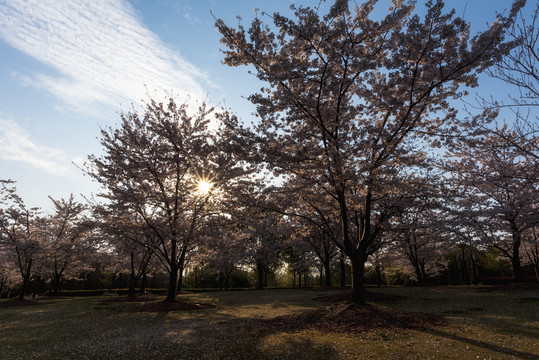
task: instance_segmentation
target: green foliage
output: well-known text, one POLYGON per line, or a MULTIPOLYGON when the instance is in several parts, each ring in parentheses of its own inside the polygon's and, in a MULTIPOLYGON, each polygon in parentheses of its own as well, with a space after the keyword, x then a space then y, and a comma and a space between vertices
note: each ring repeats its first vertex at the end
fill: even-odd
MULTIPOLYGON (((185 287, 190 288, 203 288, 216 289, 214 288, 222 289, 226 288, 225 283, 225 273, 220 272, 210 265, 198 266, 188 272, 184 278, 185 287)), ((254 287, 254 283, 250 281, 249 272, 235 267, 229 274, 228 287, 231 288, 245 288, 254 287)))

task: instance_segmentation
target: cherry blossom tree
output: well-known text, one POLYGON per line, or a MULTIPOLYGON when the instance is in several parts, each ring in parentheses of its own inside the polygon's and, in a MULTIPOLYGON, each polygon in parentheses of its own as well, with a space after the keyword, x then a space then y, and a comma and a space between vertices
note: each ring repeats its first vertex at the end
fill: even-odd
POLYGON ((304 281, 305 286, 307 282, 307 276, 311 271, 312 268, 316 266, 316 256, 311 247, 307 242, 299 240, 296 236, 286 239, 281 252, 281 257, 287 266, 287 270, 292 273, 292 287, 298 286, 300 289, 302 286, 302 278, 304 281))
POLYGON ((5 295, 9 298, 12 290, 16 283, 18 278, 16 269, 11 258, 9 256, 8 251, 0 246, 0 298, 5 295))
POLYGON ((63 279, 72 267, 76 267, 79 262, 88 254, 88 245, 85 241, 85 234, 90 230, 91 226, 90 220, 84 217, 84 213, 86 206, 74 200, 73 194, 66 200, 64 199, 56 200, 49 196, 54 206, 54 213, 45 219, 46 225, 46 233, 43 240, 43 250, 46 255, 43 260, 44 264, 44 272, 51 278, 51 289, 53 294, 57 294, 60 292, 63 279))
POLYGON ((248 218, 244 218, 243 231, 247 234, 246 243, 246 263, 255 267, 257 275, 257 288, 262 288, 267 285, 267 276, 271 269, 277 266, 281 260, 280 256, 285 244, 283 240, 283 229, 281 221, 281 215, 271 211, 265 211, 260 209, 256 212, 251 213, 248 218))
MULTIPOLYGON (((539 215, 537 211, 539 195, 539 164, 535 157, 505 141, 496 134, 488 133, 476 137, 459 139, 461 146, 455 146, 451 151, 445 168, 452 171, 452 181, 456 191, 454 198, 456 211, 460 213, 460 221, 463 229, 473 229, 465 231, 468 235, 484 241, 489 245, 496 248, 511 261, 514 277, 518 280, 523 280, 521 247, 524 233, 539 224, 539 215)), ((512 136, 510 129, 505 129, 506 136, 512 136)))
POLYGON ((531 17, 527 18, 521 12, 518 16, 518 20, 513 27, 509 29, 508 34, 517 44, 515 48, 505 56, 496 65, 490 72, 491 75, 509 84, 513 85, 519 90, 517 95, 510 95, 513 105, 524 106, 539 106, 539 73, 537 70, 539 63, 539 54, 537 50, 539 43, 539 3, 536 3, 531 17))
POLYGON ((525 256, 529 262, 533 265, 534 270, 537 281, 539 282, 539 226, 534 226, 529 229, 524 233, 523 242, 523 247, 525 256))
POLYGON ((310 226, 310 232, 302 234, 302 240, 309 244, 311 251, 315 254, 319 261, 324 274, 324 282, 322 284, 322 276, 321 277, 321 284, 328 286, 332 285, 331 281, 332 277, 331 272, 331 265, 338 253, 338 248, 335 243, 326 232, 317 229, 310 226))
POLYGON ((93 209, 94 217, 97 221, 102 235, 113 250, 119 260, 115 266, 121 271, 125 271, 129 274, 128 293, 128 297, 134 297, 136 284, 147 272, 153 254, 155 250, 152 245, 154 242, 151 238, 152 234, 146 227, 146 225, 141 216, 130 208, 116 203, 95 205, 93 209))
POLYGON ((422 284, 426 282, 430 276, 436 274, 436 263, 443 255, 446 249, 443 245, 449 243, 440 228, 439 223, 441 214, 434 210, 428 210, 423 207, 403 214, 399 219, 398 227, 400 228, 395 244, 397 250, 405 256, 412 268, 418 284, 422 284))
POLYGON ((489 70, 489 74, 493 77, 503 81, 511 91, 506 100, 495 99, 491 100, 481 99, 481 103, 485 110, 482 114, 476 117, 480 131, 489 132, 499 137, 501 141, 509 144, 529 156, 539 159, 539 116, 535 110, 539 105, 539 55, 537 48, 539 37, 539 3, 536 3, 530 17, 526 17, 522 11, 518 15, 518 20, 508 33, 510 37, 516 44, 513 50, 506 54, 496 66, 489 70), (500 112, 504 114, 509 114, 502 125, 492 125, 493 120, 499 117, 500 112))
POLYGON ((376 1, 367 1, 352 8, 347 0, 336 0, 326 15, 320 16, 316 8, 293 7, 295 20, 276 13, 255 18, 247 31, 240 23, 236 30, 217 18, 216 27, 221 32, 226 64, 230 66, 250 65, 258 78, 266 84, 262 91, 250 96, 260 117, 258 144, 265 162, 279 175, 298 178, 324 190, 338 210, 341 225, 343 250, 351 261, 353 277, 352 302, 364 303, 364 272, 366 259, 376 250, 378 241, 394 212, 392 196, 396 189, 406 189, 405 177, 399 176, 405 168, 418 164, 423 156, 418 144, 429 136, 452 129, 454 112, 447 99, 463 96, 460 85, 477 86, 477 73, 490 66, 511 48, 504 41, 504 34, 523 2, 516 1, 507 17, 499 15, 487 30, 471 37, 468 24, 452 12, 444 13, 443 1, 428 1, 424 18, 414 14, 414 2, 393 1, 389 14, 377 22, 372 15, 376 1), (350 220, 351 212, 357 215, 355 224, 350 220))
POLYGON ((203 268, 211 269, 212 273, 217 277, 220 289, 228 290, 230 285, 230 280, 233 273, 239 266, 248 264, 247 258, 246 247, 248 240, 248 235, 239 223, 228 218, 221 217, 218 219, 212 219, 212 221, 206 224, 210 228, 204 233, 199 246, 200 248, 196 255, 194 260, 196 264, 203 268))
POLYGON ((90 155, 87 173, 103 186, 104 192, 100 195, 107 201, 120 203, 130 207, 144 222, 147 230, 151 232, 150 237, 155 253, 166 266, 169 273, 168 295, 165 301, 174 302, 179 272, 183 270, 188 252, 194 248, 197 237, 199 221, 205 214, 209 190, 216 184, 223 188, 234 178, 247 172, 246 166, 238 157, 238 151, 243 151, 243 146, 235 135, 239 126, 236 118, 225 111, 218 113, 203 103, 194 113, 190 113, 187 104, 177 105, 172 98, 167 103, 159 103, 153 100, 148 103, 143 114, 134 111, 122 115, 119 129, 103 129, 101 143, 106 154, 100 157, 90 155), (215 122, 214 128, 210 130, 210 121, 215 122))
POLYGON ((18 269, 22 282, 22 286, 18 298, 22 301, 28 288, 34 269, 39 261, 42 250, 42 240, 46 232, 45 227, 45 223, 43 219, 39 208, 27 208, 22 199, 16 192, 16 188, 13 185, 15 181, 7 180, 0 180, 0 248, 7 252, 8 256, 18 269))

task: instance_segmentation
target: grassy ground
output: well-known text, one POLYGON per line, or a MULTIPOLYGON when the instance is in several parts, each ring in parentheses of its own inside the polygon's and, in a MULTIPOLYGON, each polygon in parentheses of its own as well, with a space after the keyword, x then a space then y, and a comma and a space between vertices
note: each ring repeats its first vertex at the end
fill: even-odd
POLYGON ((271 326, 264 326, 264 320, 279 316, 298 314, 318 308, 327 309, 329 304, 312 301, 316 297, 332 294, 325 290, 274 290, 200 293, 179 295, 181 301, 215 305, 200 311, 174 311, 144 312, 126 311, 142 303, 109 302, 107 297, 75 298, 44 300, 38 305, 28 306, 0 307, 0 359, 255 359, 521 359, 539 359, 539 291, 487 291, 483 288, 471 287, 440 287, 436 288, 384 288, 371 290, 386 294, 406 296, 400 300, 377 303, 377 309, 391 308, 397 310, 429 312, 446 316, 449 324, 425 329, 407 329, 381 328, 354 334, 316 331, 311 329, 284 330, 271 326))

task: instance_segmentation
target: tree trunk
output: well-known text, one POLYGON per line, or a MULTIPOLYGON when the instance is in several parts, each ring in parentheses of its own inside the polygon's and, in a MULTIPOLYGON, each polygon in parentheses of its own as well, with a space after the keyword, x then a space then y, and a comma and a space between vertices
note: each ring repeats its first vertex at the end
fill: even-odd
POLYGON ((470 272, 470 276, 471 276, 470 280, 472 284, 477 285, 478 285, 479 281, 478 276, 478 271, 474 255, 471 251, 470 254, 470 268, 471 266, 470 272))
POLYGON ((365 270, 365 262, 362 258, 358 256, 359 257, 351 257, 352 269, 352 290, 350 302, 358 304, 365 304, 364 274, 365 270))
POLYGON ((371 213, 371 202, 372 196, 369 189, 365 199, 365 215, 361 222, 363 224, 358 232, 357 245, 352 242, 350 237, 348 221, 348 212, 344 188, 338 192, 338 199, 340 210, 342 239, 346 255, 349 257, 352 267, 352 291, 350 301, 357 304, 365 304, 364 276, 368 242, 371 242, 372 238, 370 227, 371 223, 370 217, 371 213), (359 244, 359 250, 357 247, 359 244))
POLYGON ((264 267, 262 263, 258 262, 257 264, 258 282, 257 287, 258 289, 262 289, 264 286, 264 267))
POLYGON ((147 278, 147 273, 145 270, 142 275, 140 290, 141 290, 141 293, 145 293, 145 290, 147 278))
POLYGON ((163 301, 168 302, 176 302, 176 292, 179 266, 175 263, 170 265, 169 280, 167 298, 163 301))
POLYGON ((524 276, 520 260, 521 233, 517 225, 513 219, 509 220, 513 240, 512 245, 512 255, 511 260, 512 264, 513 276, 516 281, 524 281, 524 276))
POLYGON ((513 252, 513 256, 511 259, 513 272, 513 276, 517 282, 518 280, 519 282, 524 280, 524 275, 521 264, 520 260, 519 251, 516 247, 513 252))
POLYGON ((223 290, 224 276, 223 272, 219 272, 218 279, 219 292, 223 290))
POLYGON ((28 287, 29 280, 26 276, 23 278, 23 282, 21 290, 18 296, 19 301, 20 300, 24 300, 24 297, 28 287))
POLYGON ((470 280, 470 276, 468 263, 466 259, 465 245, 461 245, 461 263, 460 267, 461 273, 461 284, 464 285, 464 284, 469 285, 471 284, 470 280))
POLYGON ((376 276, 377 280, 377 287, 381 287, 382 283, 382 272, 381 267, 378 263, 375 267, 376 276))
POLYGON ((420 264, 413 262, 414 269, 416 274, 416 279, 417 277, 418 284, 423 284, 424 280, 423 278, 423 274, 421 270, 420 264))
POLYGON ((51 283, 51 291, 53 295, 59 295, 60 291, 61 281, 61 277, 56 274, 54 274, 51 283))
POLYGON ((23 282, 22 286, 21 291, 18 297, 19 300, 24 300, 24 296, 28 288, 29 283, 30 279, 31 269, 32 263, 32 259, 30 259, 28 263, 28 265, 26 269, 26 272, 22 274, 23 276, 23 282))
POLYGON ((225 275, 225 291, 228 291, 229 290, 230 280, 230 272, 226 272, 225 275))
POLYGON ((331 286, 332 282, 331 275, 331 270, 330 263, 331 262, 327 261, 325 262, 324 263, 325 282, 326 287, 327 286, 331 286))
POLYGON ((128 293, 128 297, 133 298, 135 297, 136 278, 136 277, 133 271, 132 273, 131 271, 129 279, 128 293))
POLYGON ((180 266, 178 272, 178 277, 177 290, 179 293, 182 289, 183 283, 183 273, 184 271, 183 266, 180 266))
POLYGON ((128 289, 128 297, 133 298, 135 297, 136 276, 135 267, 135 257, 134 252, 130 251, 130 269, 131 269, 129 278, 128 289))
POLYGON ((340 263, 340 285, 341 287, 345 287, 346 285, 346 267, 345 263, 344 256, 341 252, 340 263))
POLYGON ((514 234, 513 237, 514 238, 513 245, 513 255, 511 258, 514 279, 519 282, 524 280, 524 275, 521 264, 520 257, 520 244, 521 246, 520 234, 514 234))

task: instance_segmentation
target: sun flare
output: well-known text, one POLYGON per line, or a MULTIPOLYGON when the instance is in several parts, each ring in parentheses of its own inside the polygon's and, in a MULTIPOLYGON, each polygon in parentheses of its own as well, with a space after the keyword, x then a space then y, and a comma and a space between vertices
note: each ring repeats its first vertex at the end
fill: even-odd
POLYGON ((207 195, 211 191, 213 187, 213 183, 210 181, 206 179, 200 179, 197 183, 197 193, 202 196, 203 196, 207 195))

